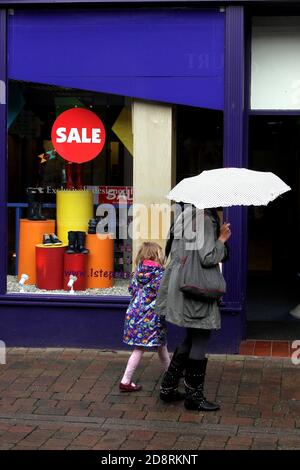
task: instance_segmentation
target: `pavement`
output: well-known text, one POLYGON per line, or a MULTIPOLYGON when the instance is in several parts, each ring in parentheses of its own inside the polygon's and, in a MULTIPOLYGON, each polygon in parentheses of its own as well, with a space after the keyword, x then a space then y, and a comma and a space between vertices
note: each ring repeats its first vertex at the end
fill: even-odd
POLYGON ((183 403, 167 404, 160 402, 158 397, 160 380, 162 372, 156 353, 145 353, 136 380, 143 385, 143 391, 132 393, 119 393, 118 384, 128 357, 126 352, 76 349, 34 349, 12 348, 7 351, 7 364, 0 366, 0 449, 44 449, 59 450, 66 449, 87 450, 173 450, 232 449, 300 449, 300 365, 293 365, 289 358, 233 356, 209 356, 206 389, 206 397, 221 403, 221 411, 208 413, 184 410, 183 403))

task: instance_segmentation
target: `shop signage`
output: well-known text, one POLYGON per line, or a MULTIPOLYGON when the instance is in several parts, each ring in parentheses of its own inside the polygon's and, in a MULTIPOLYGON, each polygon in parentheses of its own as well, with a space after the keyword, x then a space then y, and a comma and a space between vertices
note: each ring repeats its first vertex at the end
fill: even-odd
POLYGON ((99 186, 99 204, 103 204, 107 203, 114 204, 133 204, 133 190, 132 186, 99 186))
POLYGON ((101 153, 105 143, 106 134, 104 126, 100 118, 94 113, 89 110, 81 108, 72 108, 60 114, 53 124, 51 136, 53 145, 57 153, 67 161, 77 163, 83 163, 92 160, 101 153))

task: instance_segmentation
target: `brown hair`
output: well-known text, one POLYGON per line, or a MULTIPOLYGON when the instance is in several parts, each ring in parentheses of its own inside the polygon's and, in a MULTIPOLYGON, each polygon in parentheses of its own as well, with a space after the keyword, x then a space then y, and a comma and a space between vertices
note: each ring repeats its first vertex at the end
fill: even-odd
POLYGON ((164 265, 165 260, 164 256, 163 251, 160 245, 154 242, 144 242, 140 247, 136 257, 135 262, 136 266, 137 266, 145 260, 149 260, 160 263, 162 265, 164 265))

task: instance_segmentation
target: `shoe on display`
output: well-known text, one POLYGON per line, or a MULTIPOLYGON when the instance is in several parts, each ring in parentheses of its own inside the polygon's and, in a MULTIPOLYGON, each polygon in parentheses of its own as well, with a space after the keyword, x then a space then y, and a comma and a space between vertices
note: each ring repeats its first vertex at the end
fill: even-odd
POLYGON ((43 245, 48 246, 52 245, 52 242, 49 234, 44 234, 43 237, 43 245))
POLYGON ((86 233, 84 232, 78 231, 77 233, 76 231, 77 237, 77 252, 81 253, 82 254, 88 254, 89 252, 89 250, 85 248, 85 243, 86 233))
POLYGON ((71 231, 69 231, 68 234, 68 246, 66 250, 66 253, 69 254, 75 254, 76 252, 77 236, 77 232, 71 231))
POLYGON ((55 245, 62 245, 62 241, 57 238, 59 237, 55 236, 57 235, 53 233, 51 234, 50 235, 50 239, 52 244, 55 245))
POLYGON ((28 204, 27 215, 27 219, 30 220, 46 220, 46 217, 43 216, 41 212, 42 206, 41 202, 39 200, 41 196, 39 192, 38 188, 32 187, 30 187, 26 189, 28 204))
POLYGON ((88 225, 88 234, 96 234, 96 232, 98 221, 97 219, 90 219, 88 225))
POLYGON ((42 204, 39 202, 34 202, 33 204, 34 218, 31 220, 46 220, 46 217, 42 215, 42 211, 41 213, 42 208, 42 204))
POLYGON ((27 215, 27 219, 30 220, 39 220, 39 219, 36 213, 35 204, 37 204, 33 202, 28 204, 27 215))
POLYGON ((41 212, 42 207, 40 202, 29 202, 28 204, 27 215, 27 219, 30 220, 38 221, 42 220, 46 220, 46 217, 43 216, 41 212))
POLYGON ((30 187, 26 189, 28 203, 27 214, 27 219, 32 220, 38 220, 36 213, 35 205, 36 203, 36 199, 39 195, 38 193, 38 189, 33 187, 30 187))

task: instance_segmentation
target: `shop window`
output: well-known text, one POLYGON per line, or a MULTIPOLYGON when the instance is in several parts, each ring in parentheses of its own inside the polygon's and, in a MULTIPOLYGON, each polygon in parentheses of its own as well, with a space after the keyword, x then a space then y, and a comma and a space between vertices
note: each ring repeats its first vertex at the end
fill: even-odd
POLYGON ((251 108, 254 110, 291 110, 300 109, 300 82, 299 78, 300 70, 300 16, 290 17, 292 16, 282 17, 274 16, 272 17, 254 17, 252 21, 251 67, 251 108))
POLYGON ((122 225, 131 223, 130 217, 125 217, 132 202, 133 164, 131 108, 131 100, 126 97, 24 82, 10 81, 9 88, 8 121, 8 264, 7 293, 61 294, 65 295, 73 291, 83 295, 128 295, 128 285, 132 270, 132 243, 122 225), (64 112, 72 109, 87 110, 104 125, 104 130, 94 131, 77 121, 68 133, 68 127, 60 127, 60 139, 71 144, 84 144, 105 143, 100 152, 87 161, 87 147, 78 155, 82 162, 71 161, 59 152, 59 146, 53 144, 53 125, 64 112))

